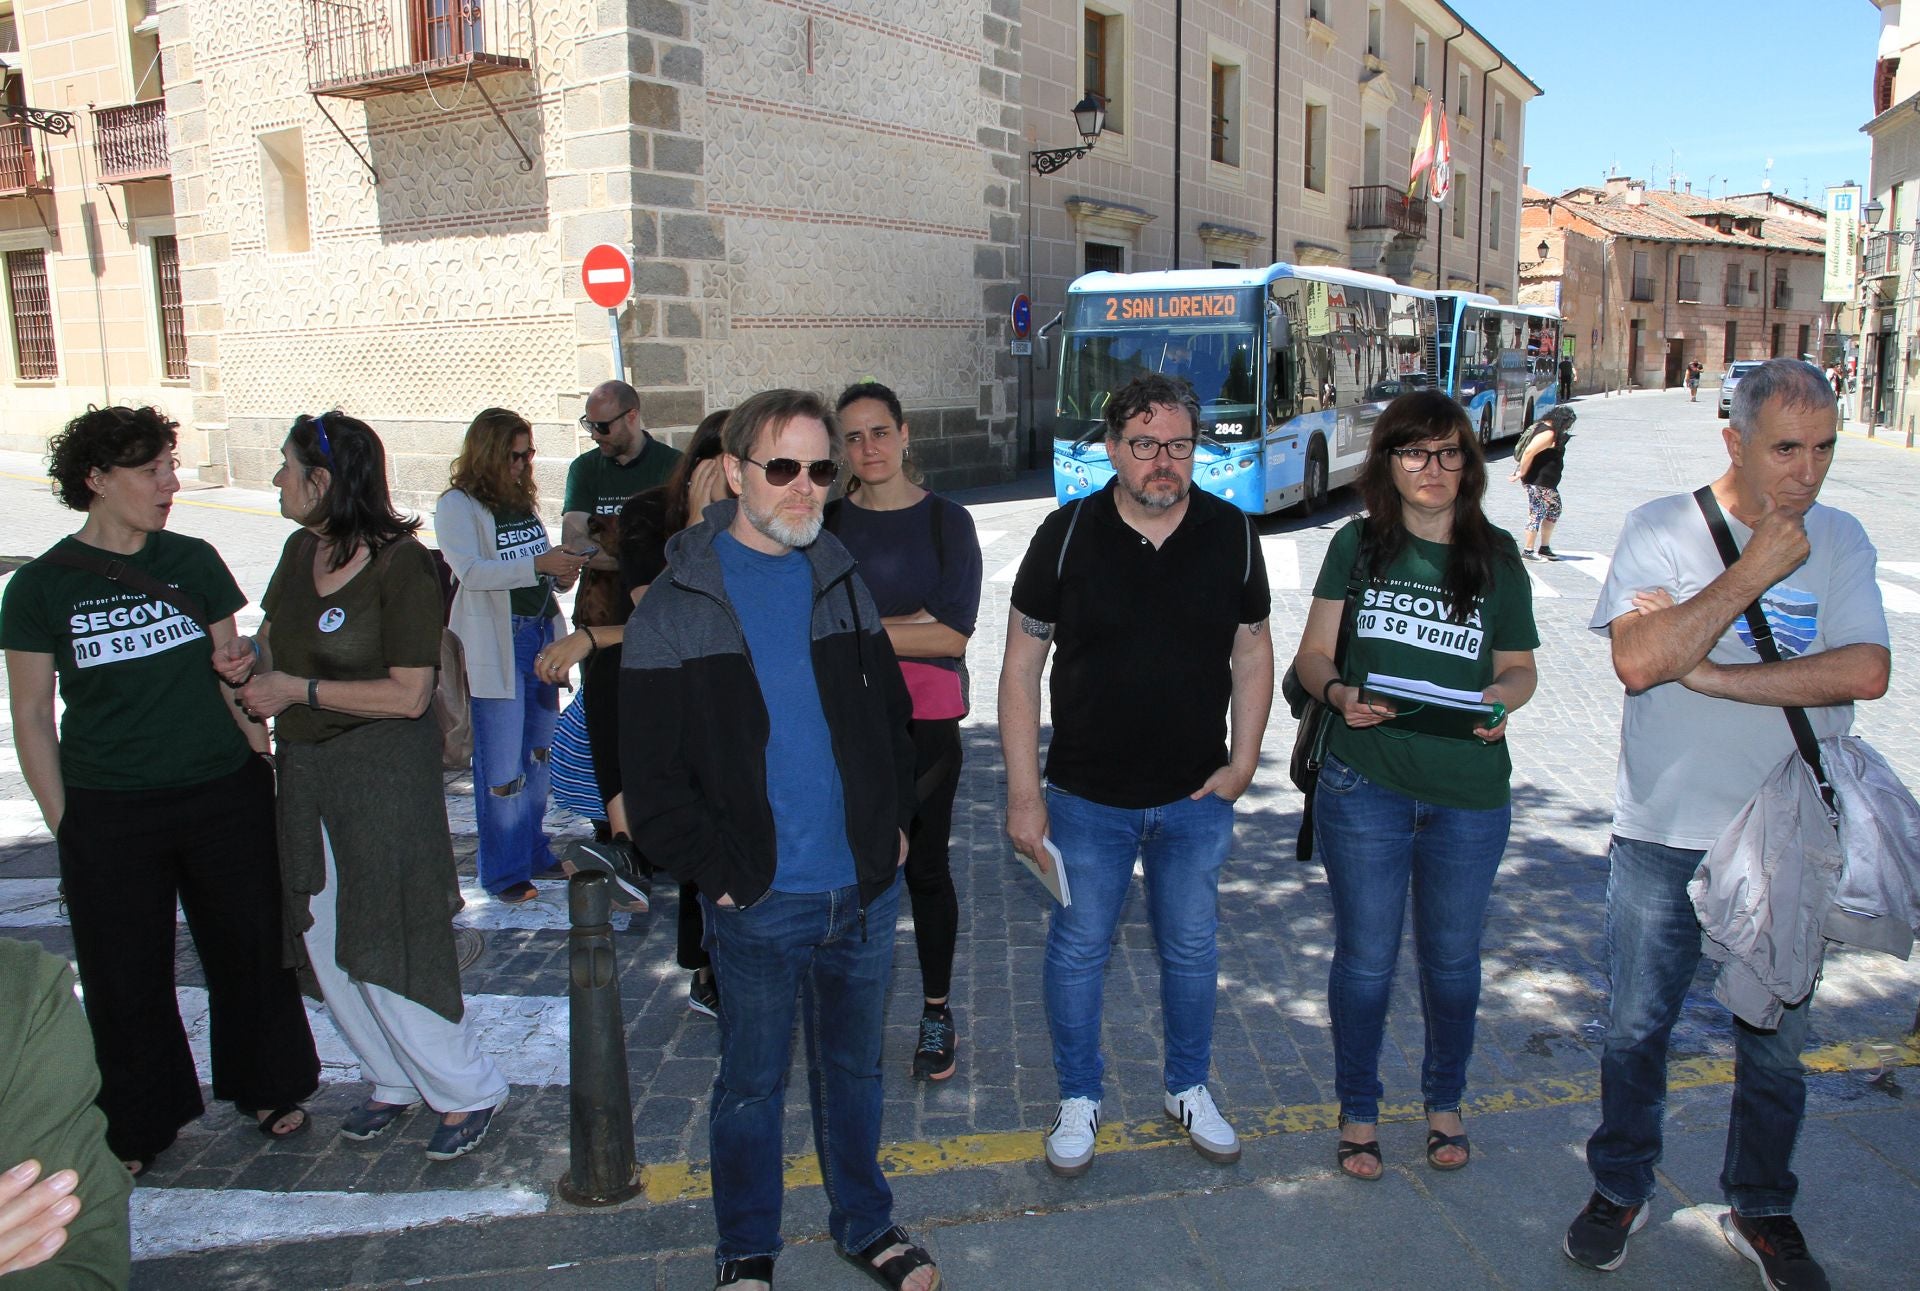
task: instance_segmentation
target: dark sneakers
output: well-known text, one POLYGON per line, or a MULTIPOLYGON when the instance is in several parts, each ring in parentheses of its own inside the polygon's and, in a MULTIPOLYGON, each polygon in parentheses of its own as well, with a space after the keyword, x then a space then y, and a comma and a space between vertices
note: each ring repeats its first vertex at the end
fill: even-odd
POLYGON ((688 997, 688 1007, 693 1011, 715 1019, 719 1018, 720 998, 714 973, 710 968, 695 971, 690 982, 688 997))
POLYGON ((1790 1215, 1747 1218, 1730 1209, 1721 1220, 1723 1235, 1732 1247, 1760 1268, 1765 1285, 1772 1291, 1829 1291, 1829 1282, 1823 1270, 1810 1254, 1801 1231, 1790 1215))
POLYGON ((941 1081, 952 1076, 957 1066, 957 1032, 951 1009, 943 1007, 936 1009, 930 1007, 923 1014, 919 1028, 919 1044, 913 1058, 911 1074, 914 1080, 941 1081))
POLYGON ((1645 1204, 1620 1207, 1595 1190, 1567 1231, 1563 1244, 1564 1254, 1580 1265, 1602 1271, 1614 1271, 1624 1262, 1627 1243, 1632 1234, 1644 1227, 1648 1218, 1645 1204))

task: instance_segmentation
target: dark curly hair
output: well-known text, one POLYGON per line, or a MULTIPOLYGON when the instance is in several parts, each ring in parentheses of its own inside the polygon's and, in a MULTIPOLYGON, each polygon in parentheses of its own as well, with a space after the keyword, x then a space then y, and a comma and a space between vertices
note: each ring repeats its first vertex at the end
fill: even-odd
POLYGON ((1197 435, 1201 420, 1201 408, 1193 388, 1184 378, 1151 372, 1137 376, 1113 392, 1104 409, 1105 436, 1108 441, 1119 441, 1129 420, 1156 407, 1172 407, 1184 410, 1189 417, 1191 431, 1197 435))
POLYGON ((87 483, 93 470, 141 467, 176 448, 178 423, 155 407, 93 406, 71 420, 48 442, 48 467, 55 495, 70 509, 87 512, 96 496, 87 483))

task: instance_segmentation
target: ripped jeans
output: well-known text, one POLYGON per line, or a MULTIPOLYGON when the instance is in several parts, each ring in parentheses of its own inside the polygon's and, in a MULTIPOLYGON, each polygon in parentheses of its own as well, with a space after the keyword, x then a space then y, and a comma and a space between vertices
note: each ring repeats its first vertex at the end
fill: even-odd
POLYGON ((513 615, 515 697, 508 699, 472 698, 474 796, 478 831, 477 869, 481 886, 494 895, 555 864, 543 830, 550 785, 549 755, 558 713, 557 689, 534 678, 534 657, 552 639, 549 619, 513 615))

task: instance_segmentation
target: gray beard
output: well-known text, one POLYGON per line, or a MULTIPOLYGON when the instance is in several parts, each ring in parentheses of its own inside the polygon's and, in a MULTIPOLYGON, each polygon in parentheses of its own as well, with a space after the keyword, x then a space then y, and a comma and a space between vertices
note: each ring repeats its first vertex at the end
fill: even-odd
POLYGON ((1162 510, 1169 509, 1181 502, 1187 495, 1191 483, 1179 481, 1177 477, 1162 477, 1172 479, 1179 486, 1177 492, 1171 495, 1155 494, 1145 491, 1144 485, 1152 482, 1155 477, 1149 476, 1139 491, 1122 482, 1122 486, 1131 498, 1139 505, 1150 510, 1162 510))
POLYGON ((760 513, 743 498, 739 501, 741 509, 754 529, 769 539, 786 547, 796 549, 809 547, 817 539, 823 523, 823 513, 817 510, 809 520, 799 525, 792 524, 776 513, 760 513))

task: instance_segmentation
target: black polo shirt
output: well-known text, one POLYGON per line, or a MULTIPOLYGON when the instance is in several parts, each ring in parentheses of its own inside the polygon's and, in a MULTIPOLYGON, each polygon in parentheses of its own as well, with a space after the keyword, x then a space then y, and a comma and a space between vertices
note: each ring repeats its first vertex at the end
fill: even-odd
POLYGON ((1060 509, 1043 522, 1024 557, 1011 597, 1016 612, 1055 625, 1051 690, 1053 733, 1044 773, 1060 789, 1102 805, 1131 809, 1166 805, 1195 791, 1228 760, 1227 720, 1232 688, 1230 657, 1236 630, 1267 618, 1271 601, 1259 538, 1248 515, 1195 487, 1180 524, 1158 549, 1118 515, 1112 481, 1104 490, 1060 509))

